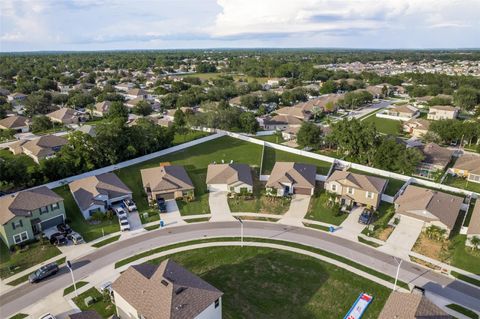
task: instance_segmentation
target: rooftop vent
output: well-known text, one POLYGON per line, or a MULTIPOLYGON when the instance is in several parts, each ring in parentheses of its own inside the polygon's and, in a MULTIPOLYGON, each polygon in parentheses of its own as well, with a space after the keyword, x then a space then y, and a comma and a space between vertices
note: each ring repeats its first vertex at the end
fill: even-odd
POLYGON ((169 283, 165 280, 162 279, 161 282, 164 286, 168 286, 169 283))
POLYGON ((180 287, 176 289, 175 294, 178 295, 183 292, 183 291, 187 289, 187 287, 180 287))

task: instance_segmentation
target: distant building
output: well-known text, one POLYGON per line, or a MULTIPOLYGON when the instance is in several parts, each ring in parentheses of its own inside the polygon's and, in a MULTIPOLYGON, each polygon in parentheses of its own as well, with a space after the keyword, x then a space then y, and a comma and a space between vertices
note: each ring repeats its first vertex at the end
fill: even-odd
POLYGON ((52 112, 47 114, 46 116, 53 122, 59 123, 67 125, 73 124, 77 124, 79 121, 78 113, 74 110, 73 109, 64 107, 52 112))
POLYGON ((29 131, 29 123, 27 118, 22 116, 10 116, 0 120, 0 129, 8 129, 13 130, 18 133, 25 133, 29 131))
POLYGON ((476 183, 480 183, 480 156, 476 155, 465 154, 456 160, 454 166, 449 170, 453 173, 461 177, 465 178, 469 181, 476 183))
POLYGON ((430 121, 424 119, 416 118, 414 119, 409 120, 406 122, 404 122, 403 126, 403 130, 408 133, 412 135, 412 137, 419 138, 420 138, 428 132, 430 124, 430 121))
POLYGON ((111 105, 111 102, 109 101, 102 101, 104 102, 99 102, 95 104, 93 109, 92 111, 92 115, 95 116, 101 117, 105 116, 108 112, 111 105))
POLYGON ((54 135, 47 135, 31 140, 22 140, 9 145, 8 147, 11 152, 16 155, 23 153, 27 155, 33 159, 37 164, 43 159, 47 159, 55 156, 56 153, 60 150, 63 145, 67 144, 67 140, 65 138, 54 135))
POLYGON ((454 151, 448 149, 440 146, 434 143, 428 143, 428 144, 417 147, 423 154, 424 158, 418 166, 415 174, 427 178, 433 178, 432 174, 433 174, 439 171, 444 171, 449 163, 451 162, 454 152, 454 151))
POLYGON ((458 115, 458 108, 457 108, 450 106, 443 105, 439 106, 431 106, 429 109, 428 116, 427 114, 427 119, 432 120, 456 119, 458 115))

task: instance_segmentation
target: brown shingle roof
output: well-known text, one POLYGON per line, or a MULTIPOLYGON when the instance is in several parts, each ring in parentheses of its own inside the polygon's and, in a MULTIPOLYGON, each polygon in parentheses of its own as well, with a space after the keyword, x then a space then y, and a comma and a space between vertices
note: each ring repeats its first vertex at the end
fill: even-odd
POLYGON ((45 186, 44 186, 33 189, 19 192, 12 195, 7 195, 0 197, 0 224, 5 224, 13 218, 17 216, 30 216, 30 212, 36 209, 62 201, 63 201, 63 198, 45 186))
POLYGON ((300 125, 304 122, 303 121, 297 117, 289 115, 276 115, 273 117, 264 119, 264 125, 273 125, 277 124, 290 125, 300 125))
POLYGON ((434 143, 430 143, 420 147, 419 148, 425 156, 423 162, 441 166, 447 166, 451 159, 453 155, 454 151, 448 149, 440 146, 434 143))
POLYGON ((466 154, 457 159, 454 165, 453 166, 454 169, 470 171, 468 172, 475 174, 480 174, 480 156, 466 154))
POLYGON ((95 108, 98 112, 105 113, 103 112, 108 112, 110 105, 111 107, 111 102, 109 101, 102 101, 104 102, 99 102, 95 104, 95 108))
POLYGON ((387 183, 387 180, 382 178, 371 176, 353 173, 346 171, 335 170, 327 179, 326 182, 337 181, 341 183, 346 183, 348 180, 348 184, 352 184, 356 186, 360 189, 371 192, 380 193, 382 192, 384 188, 387 183))
POLYGON ((237 182, 242 182, 249 185, 253 186, 253 181, 250 167, 246 164, 234 163, 232 164, 209 164, 207 170, 206 184, 225 184, 230 185, 237 182))
POLYGON ((88 177, 74 181, 69 184, 69 187, 78 204, 83 211, 92 205, 97 203, 94 198, 99 195, 106 195, 110 198, 114 198, 124 196, 132 193, 130 189, 112 172, 88 177))
POLYGON ((115 294, 119 295, 133 307, 140 314, 146 318, 151 319, 184 318, 194 318, 223 295, 223 293, 199 277, 190 272, 170 259, 167 259, 157 266, 146 264, 129 267, 112 285, 115 294))
POLYGON ((170 166, 163 166, 145 169, 142 169, 141 172, 143 187, 145 188, 149 187, 153 191, 164 191, 191 190, 194 188, 193 183, 187 173, 183 166, 168 165, 170 166))
POLYGON ((434 110, 449 111, 453 112, 457 110, 458 109, 452 106, 444 105, 435 105, 430 107, 429 110, 434 110))
POLYGON ((21 148, 28 150, 34 155, 38 157, 45 157, 51 155, 56 152, 51 149, 56 147, 60 147, 68 143, 65 138, 54 135, 46 135, 37 139, 31 140, 23 144, 21 148))
POLYGON ((468 228, 467 234, 475 234, 480 235, 480 199, 477 199, 475 206, 473 210, 472 214, 468 228))
POLYGON ((395 204, 399 207, 395 210, 399 213, 409 213, 413 211, 427 211, 433 215, 450 229, 454 227, 456 221, 461 207, 463 203, 463 198, 438 191, 433 190, 411 185, 409 185, 399 197, 395 200, 395 204))
POLYGON ((63 122, 63 121, 70 120, 76 117, 76 113, 73 109, 64 107, 52 112, 47 114, 48 117, 57 119, 63 122))
POLYGON ((420 318, 424 319, 428 318, 435 319, 442 319, 453 318, 427 299, 426 297, 420 294, 392 292, 379 316, 379 319, 409 319, 420 318))
POLYGON ((11 129, 21 127, 27 126, 27 118, 22 116, 10 116, 0 120, 0 127, 11 129))
POLYGON ((276 162, 274 166, 265 187, 270 187, 279 188, 283 187, 281 183, 291 183, 294 187, 305 188, 315 188, 316 171, 316 167, 313 165, 291 162, 276 162))

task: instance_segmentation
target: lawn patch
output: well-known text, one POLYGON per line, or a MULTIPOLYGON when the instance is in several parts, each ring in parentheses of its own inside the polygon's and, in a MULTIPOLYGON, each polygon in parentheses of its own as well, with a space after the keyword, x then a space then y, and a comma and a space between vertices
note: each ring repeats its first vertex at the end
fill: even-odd
POLYGON ((185 222, 189 223, 204 222, 209 221, 210 217, 204 217, 202 218, 196 218, 188 219, 184 219, 185 222))
POLYGON ((161 226, 158 224, 156 224, 154 225, 149 226, 143 228, 148 231, 154 230, 159 228, 161 226))
POLYGON ((357 237, 357 238, 359 242, 366 244, 375 248, 377 248, 381 246, 381 245, 376 243, 372 241, 367 240, 360 236, 357 237))
POLYGON ((254 138, 268 142, 279 144, 283 143, 284 141, 283 136, 282 138, 281 134, 274 134, 270 135, 256 136, 254 138))
POLYGON ((210 133, 206 132, 191 130, 184 134, 180 134, 176 133, 175 134, 173 142, 173 145, 177 145, 185 143, 194 140, 210 135, 210 133))
POLYGON ((478 319, 479 317, 476 313, 460 305, 456 304, 449 304, 445 306, 451 309, 468 317, 474 319, 478 319))
POLYGON ((308 223, 303 223, 303 225, 307 227, 316 229, 321 230, 327 232, 331 231, 330 230, 329 227, 321 225, 308 223))
POLYGON ((311 164, 317 166, 317 174, 326 175, 331 167, 331 163, 322 161, 312 158, 303 156, 288 152, 283 151, 268 147, 265 147, 263 157, 262 174, 267 175, 271 172, 276 162, 294 162, 298 163, 311 164))
POLYGON ((90 310, 95 310, 103 318, 110 318, 115 312, 115 307, 110 300, 106 300, 104 296, 95 288, 91 288, 80 295, 72 299, 79 309, 83 311, 90 310), (95 300, 93 304, 89 306, 85 306, 84 298, 91 297, 95 300))
POLYGON ((99 248, 111 243, 115 242, 115 241, 119 240, 119 239, 121 235, 116 235, 96 243, 92 245, 92 247, 99 248))
POLYGON ((11 319, 21 319, 25 318, 29 316, 28 314, 20 313, 17 314, 10 317, 8 318, 11 319))
POLYGON ((340 207, 337 205, 333 205, 329 203, 329 197, 327 193, 323 190, 317 189, 311 199, 309 209, 307 214, 305 218, 308 219, 323 222, 334 225, 340 225, 348 216, 348 214, 340 211, 340 207))
POLYGON ((374 230, 369 229, 370 226, 365 228, 362 233, 368 236, 381 240, 386 241, 394 229, 392 226, 388 225, 388 223, 395 213, 393 204, 388 203, 383 201, 381 201, 379 206, 374 214, 375 221, 371 224, 374 230))
MULTIPOLYGON (((65 296, 73 292, 75 288, 73 284, 72 285, 64 289, 63 296, 65 296)), ((76 288, 77 290, 84 286, 88 284, 88 282, 83 281, 80 281, 76 282, 76 288)))
POLYGON ((401 121, 393 120, 392 119, 380 118, 374 114, 371 116, 367 117, 361 121, 365 123, 373 123, 378 132, 385 134, 398 136, 396 135, 401 135, 401 128, 402 126, 401 121))
POLYGON ((443 184, 454 187, 471 191, 475 192, 480 194, 480 183, 475 183, 467 180, 467 179, 459 177, 452 176, 449 173, 443 182, 443 184))
POLYGON ((472 284, 480 287, 480 280, 478 280, 469 276, 464 275, 459 273, 455 271, 451 271, 451 275, 459 279, 472 284))

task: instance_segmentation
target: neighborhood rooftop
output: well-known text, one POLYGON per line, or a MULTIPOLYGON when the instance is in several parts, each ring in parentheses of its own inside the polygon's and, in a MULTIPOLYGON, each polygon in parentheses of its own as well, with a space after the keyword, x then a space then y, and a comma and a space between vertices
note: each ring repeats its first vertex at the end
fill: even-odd
POLYGON ((229 164, 209 164, 208 166, 206 182, 208 184, 232 184, 238 182, 242 182, 246 184, 252 185, 253 182, 252 179, 250 167, 246 164, 234 163, 229 164))
POLYGON ((328 177, 327 182, 339 180, 346 180, 356 186, 362 189, 370 192, 374 192, 381 193, 388 181, 385 179, 377 177, 359 174, 353 173, 346 171, 336 170, 328 177))

